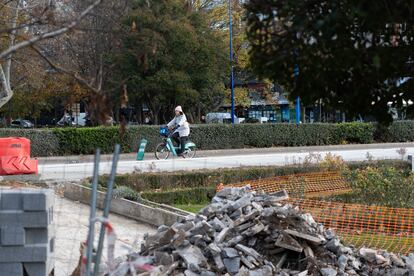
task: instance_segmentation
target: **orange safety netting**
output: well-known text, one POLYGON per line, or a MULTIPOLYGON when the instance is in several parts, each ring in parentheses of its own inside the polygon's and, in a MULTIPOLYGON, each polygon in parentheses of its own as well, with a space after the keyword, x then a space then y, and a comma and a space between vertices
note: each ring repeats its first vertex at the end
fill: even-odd
POLYGON ((319 197, 349 192, 351 189, 349 185, 339 172, 318 172, 314 173, 308 173, 274 177, 245 181, 238 183, 226 185, 221 184, 217 186, 217 192, 225 187, 239 187, 250 185, 253 190, 271 193, 284 189, 290 194, 289 202, 294 205, 300 207, 303 211, 311 213, 317 222, 336 230, 342 241, 346 244, 358 247, 368 247, 386 250, 396 253, 401 253, 405 254, 414 251, 414 209, 406 208, 392 208, 377 206, 373 206, 316 200, 309 199, 313 197, 319 197))
MULTIPOLYGON (((253 190, 262 191, 269 193, 275 192, 284 189, 291 195, 307 197, 317 197, 329 195, 346 193, 352 190, 346 180, 342 176, 340 172, 336 171, 330 172, 321 172, 307 173, 284 176, 279 176, 266 178, 255 180, 250 180, 232 184, 226 185, 228 187, 242 187, 247 185, 251 186, 253 190)), ((221 184, 216 188, 219 190, 225 186, 221 184)))
POLYGON ((392 252, 405 254, 414 251, 414 209, 410 208, 392 208, 377 206, 371 206, 356 204, 351 204, 305 199, 295 199, 293 198, 288 201, 294 205, 300 207, 303 211, 311 213, 317 222, 336 230, 342 241, 346 244, 351 244, 360 247, 364 246, 374 248, 386 250, 392 252))

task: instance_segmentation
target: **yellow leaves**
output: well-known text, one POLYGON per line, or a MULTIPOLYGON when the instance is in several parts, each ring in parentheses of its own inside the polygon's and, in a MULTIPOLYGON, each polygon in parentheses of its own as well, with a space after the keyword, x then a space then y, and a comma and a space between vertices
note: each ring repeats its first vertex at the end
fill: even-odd
MULTIPOLYGON (((249 107, 251 103, 251 100, 249 96, 249 91, 247 88, 237 87, 235 89, 234 87, 235 100, 235 104, 236 106, 249 107)), ((225 105, 226 104, 230 104, 231 102, 231 89, 226 89, 226 96, 224 100, 225 105)))

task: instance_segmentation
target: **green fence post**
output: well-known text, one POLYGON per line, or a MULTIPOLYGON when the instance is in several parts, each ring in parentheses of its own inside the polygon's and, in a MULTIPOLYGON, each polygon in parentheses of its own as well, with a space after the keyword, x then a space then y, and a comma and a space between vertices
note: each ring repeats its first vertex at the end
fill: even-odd
POLYGON ((144 159, 145 149, 147 144, 147 140, 146 139, 142 139, 140 142, 139 151, 138 149, 137 155, 137 159, 135 160, 142 160, 144 159))

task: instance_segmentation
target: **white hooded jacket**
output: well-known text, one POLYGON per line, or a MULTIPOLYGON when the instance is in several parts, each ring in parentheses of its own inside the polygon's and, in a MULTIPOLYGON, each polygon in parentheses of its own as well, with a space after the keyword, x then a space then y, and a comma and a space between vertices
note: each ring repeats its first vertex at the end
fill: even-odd
POLYGON ((170 128, 173 128, 178 127, 174 132, 174 133, 178 132, 180 137, 185 137, 189 136, 190 132, 190 128, 185 114, 181 114, 183 115, 177 116, 166 125, 170 128))

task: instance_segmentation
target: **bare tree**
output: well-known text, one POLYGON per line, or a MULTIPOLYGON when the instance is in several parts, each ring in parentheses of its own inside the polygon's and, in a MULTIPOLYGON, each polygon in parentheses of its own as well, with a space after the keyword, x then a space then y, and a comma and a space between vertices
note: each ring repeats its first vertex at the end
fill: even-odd
POLYGON ((0 81, 1 85, 0 90, 0 107, 4 106, 13 96, 12 72, 13 62, 13 55, 17 52, 30 46, 36 47, 40 42, 58 37, 75 29, 82 20, 104 1, 102 0, 96 0, 90 4, 81 11, 77 13, 73 13, 69 16, 59 16, 67 12, 60 9, 57 3, 51 0, 46 1, 38 0, 0 0, 0 25, 5 26, 0 29, 0 81))
MULTIPOLYGON (((115 84, 109 82, 110 77, 113 72, 114 63, 108 61, 113 53, 118 50, 121 44, 120 37, 126 29, 121 25, 121 20, 127 13, 130 3, 128 0, 107 0, 86 17, 76 28, 76 33, 70 36, 63 36, 54 40, 54 43, 41 47, 37 46, 32 48, 55 70, 71 76, 90 92, 87 97, 83 100, 89 118, 92 125, 97 125, 106 124, 110 118, 115 104, 120 104, 116 101, 115 103, 113 95, 120 95, 116 92, 122 87, 126 80, 115 84), (64 53, 57 55, 58 49, 65 49, 64 53)), ((70 9, 78 12, 83 10, 89 5, 84 1, 79 0, 70 2, 70 9)))

